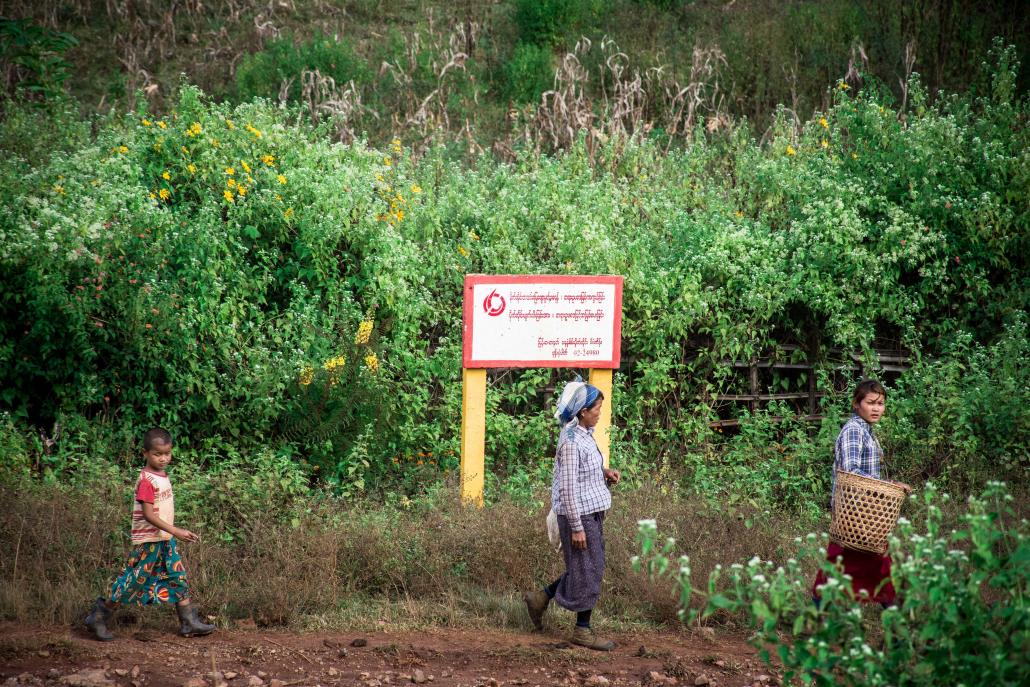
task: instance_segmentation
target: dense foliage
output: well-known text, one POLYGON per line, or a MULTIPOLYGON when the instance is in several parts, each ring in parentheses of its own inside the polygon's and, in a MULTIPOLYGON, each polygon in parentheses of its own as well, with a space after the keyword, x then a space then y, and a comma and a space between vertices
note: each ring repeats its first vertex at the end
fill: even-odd
MULTIPOLYGON (((465 272, 625 274, 624 365, 616 377, 614 452, 631 479, 670 468, 702 493, 734 492, 763 505, 821 505, 827 458, 851 372, 838 370, 834 350, 862 353, 884 339, 911 349, 918 363, 896 383, 897 414, 884 428, 893 463, 908 475, 980 479, 997 469, 1021 476, 1028 465, 1027 226, 1030 189, 1026 100, 1016 95, 1013 51, 997 48, 972 93, 927 102, 917 77, 911 80, 909 106, 899 112, 875 85, 858 92, 839 82, 831 109, 796 127, 785 113, 760 140, 746 123, 697 137, 685 149, 666 152, 654 141, 614 138, 598 148, 579 144, 558 158, 525 151, 509 164, 484 155, 468 168, 439 147, 420 157, 397 141, 380 151, 359 142, 344 146, 296 120, 296 111, 259 100, 240 105, 212 102, 194 87, 183 85, 177 106, 164 117, 145 111, 84 122, 57 101, 44 110, 8 99, 0 139, 7 154, 0 165, 0 375, 6 444, 27 447, 5 458, 5 470, 61 474, 105 455, 117 460, 133 455, 139 426, 160 421, 177 434, 183 454, 210 463, 253 449, 293 462, 304 477, 320 472, 343 491, 386 485, 407 489, 456 465, 460 396, 460 288, 465 272), (723 361, 746 360, 790 342, 804 343, 815 356, 827 422, 815 432, 786 405, 739 415, 742 431, 729 439, 709 428, 718 413, 734 413, 711 398, 743 384, 723 361), (64 436, 52 450, 28 433, 31 426, 51 432, 56 420, 64 436)), ((518 489, 549 468, 551 390, 565 373, 508 370, 492 376, 487 449, 496 474, 518 489)), ((771 376, 761 382, 775 389, 807 388, 803 379, 771 376)))

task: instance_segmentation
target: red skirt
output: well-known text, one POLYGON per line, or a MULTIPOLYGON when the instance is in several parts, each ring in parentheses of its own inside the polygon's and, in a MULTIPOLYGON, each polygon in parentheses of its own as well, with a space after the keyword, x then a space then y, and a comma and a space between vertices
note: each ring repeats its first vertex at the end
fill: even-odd
MULTIPOLYGON (((856 597, 865 601, 891 605, 895 600, 896 594, 890 578, 892 562, 890 556, 844 548, 836 543, 830 542, 827 549, 827 561, 835 563, 840 556, 842 572, 852 577, 852 587, 856 597), (859 593, 864 590, 869 596, 864 597, 859 593), (886 580, 882 587, 879 585, 886 580)), ((827 582, 827 577, 821 569, 817 575, 812 588, 813 598, 820 598, 819 587, 827 582)))

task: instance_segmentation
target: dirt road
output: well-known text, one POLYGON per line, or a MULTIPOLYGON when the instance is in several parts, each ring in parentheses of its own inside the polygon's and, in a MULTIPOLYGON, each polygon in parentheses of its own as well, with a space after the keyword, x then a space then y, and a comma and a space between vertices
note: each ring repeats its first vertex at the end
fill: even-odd
POLYGON ((735 687, 778 684, 777 677, 768 670, 742 638, 720 634, 672 633, 609 634, 618 644, 612 653, 598 653, 568 645, 559 633, 536 634, 499 631, 436 629, 422 632, 328 633, 287 633, 258 630, 220 631, 206 638, 183 639, 168 631, 125 631, 112 643, 98 643, 78 629, 21 627, 0 622, 0 685, 63 685, 69 687, 290 687, 296 685, 357 685, 363 687, 399 687, 416 684, 447 687, 498 687, 509 685, 532 687, 616 687, 620 685, 735 687))

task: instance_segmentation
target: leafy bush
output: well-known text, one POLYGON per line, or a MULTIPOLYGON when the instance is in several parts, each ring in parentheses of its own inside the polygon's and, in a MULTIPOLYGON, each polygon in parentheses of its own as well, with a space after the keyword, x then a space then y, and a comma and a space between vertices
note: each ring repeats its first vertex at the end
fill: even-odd
POLYGON ((1030 470, 1030 360, 1030 334, 1025 316, 1021 313, 1006 325, 1000 338, 988 347, 977 344, 967 335, 960 335, 946 346, 940 358, 920 360, 901 380, 884 428, 886 443, 894 455, 898 468, 907 478, 952 480, 962 487, 964 479, 984 479, 999 473, 1018 476, 1030 470))
POLYGON ((553 87, 554 74, 553 57, 550 48, 529 43, 519 43, 510 59, 503 65, 503 83, 506 96, 518 103, 531 103, 539 101, 541 93, 553 87))
POLYGON ((236 84, 238 95, 243 101, 256 97, 276 98, 284 91, 289 101, 300 100, 303 90, 303 73, 317 70, 324 76, 331 77, 340 87, 352 80, 358 84, 367 83, 371 78, 371 72, 367 64, 354 50, 347 39, 322 36, 317 36, 303 41, 290 37, 269 41, 261 51, 244 57, 236 73, 236 84))
POLYGON ((570 36, 574 29, 583 29, 585 24, 599 13, 601 6, 594 0, 514 0, 513 17, 520 41, 544 47, 558 46, 570 36))
POLYGON ((754 641, 767 663, 775 656, 786 671, 785 681, 795 678, 819 685, 855 685, 1024 684, 1030 677, 1030 668, 1024 659, 1030 649, 1030 534, 1026 519, 1018 520, 1010 505, 1012 498, 1002 483, 992 482, 980 497, 970 497, 962 528, 945 532, 935 490, 930 484, 923 496, 926 508, 925 531, 918 533, 912 523, 902 519, 897 536, 891 537, 892 581, 898 593, 898 604, 883 611, 873 629, 856 604, 849 577, 825 560, 825 540, 809 534, 798 559, 792 558, 779 567, 756 556, 745 565, 735 564, 725 571, 718 566, 709 577, 707 595, 694 590, 689 558, 681 557, 678 567, 668 558, 674 547, 673 539, 658 549, 655 521, 640 521, 641 557, 634 562, 637 569, 644 567, 653 575, 675 577, 683 617, 727 612, 745 614, 756 631, 754 641), (813 604, 807 572, 816 561, 830 579, 820 588, 821 604, 813 604), (692 607, 695 595, 705 598, 692 607))
MULTIPOLYGON (((205 446, 264 447, 310 461, 339 489, 413 489, 455 467, 460 418, 461 288, 463 273, 624 274, 623 367, 615 380, 613 460, 639 475, 685 471, 696 490, 711 495, 731 490, 761 508, 821 509, 837 419, 810 433, 793 406, 734 416, 742 430, 721 434, 708 423, 731 412, 710 400, 716 395, 748 393, 748 383, 724 361, 752 359, 788 342, 812 347, 829 418, 847 412, 832 351, 865 352, 881 339, 902 341, 928 359, 947 356, 964 366, 1026 307, 1023 253, 1030 178, 1024 172, 1026 102, 1013 94, 1014 63, 1003 50, 978 92, 929 107, 914 88, 915 109, 900 119, 875 89, 854 94, 840 85, 834 106, 797 130, 785 111, 762 142, 745 125, 695 140, 688 150, 666 152, 651 142, 611 141, 595 150, 581 144, 558 158, 523 150, 510 165, 482 155, 471 169, 437 147, 416 158, 398 140, 383 150, 334 143, 269 103, 213 104, 187 86, 170 116, 135 115, 68 127, 14 101, 0 128, 0 141, 47 131, 37 152, 24 143, 0 163, 0 402, 22 426, 51 427, 57 418, 77 431, 64 442, 93 442, 103 456, 151 422, 169 425, 192 452, 205 446), (290 431, 290 420, 317 401, 326 384, 299 385, 300 374, 341 356, 356 367, 323 408, 336 433, 290 431), (351 351, 358 326, 374 311, 378 372, 362 371, 363 354, 351 351)), ((966 456, 1005 426, 1018 429, 993 445, 1016 476, 1026 418, 1018 329, 976 366, 978 377, 965 398, 991 420, 982 426, 949 412, 935 425, 916 413, 936 372, 920 363, 890 396, 904 422, 889 430, 892 456, 908 467, 924 462, 927 447, 960 435, 966 456), (932 426, 930 440, 908 442, 904 426, 932 426), (1011 403, 991 393, 1007 388, 1011 403)), ((490 379, 488 432, 490 469, 522 493, 547 470, 555 441, 548 409, 568 370, 502 372, 490 379)), ((790 392, 808 387, 800 378, 762 374, 761 386, 790 392)), ((938 397, 946 404, 960 386, 949 382, 938 397)))
POLYGON ((15 20, 0 18, 0 67, 4 71, 5 88, 8 93, 15 90, 46 100, 62 95, 64 83, 71 74, 72 66, 65 56, 66 52, 78 45, 78 41, 72 34, 36 25, 26 19, 15 20))

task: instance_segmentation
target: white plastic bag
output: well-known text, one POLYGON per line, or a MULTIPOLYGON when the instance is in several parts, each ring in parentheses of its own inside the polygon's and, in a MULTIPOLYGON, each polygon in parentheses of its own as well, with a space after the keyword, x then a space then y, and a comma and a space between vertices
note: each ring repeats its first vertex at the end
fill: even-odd
POLYGON ((556 551, 561 551, 562 546, 556 513, 552 508, 548 514, 546 520, 546 527, 549 541, 556 551))

